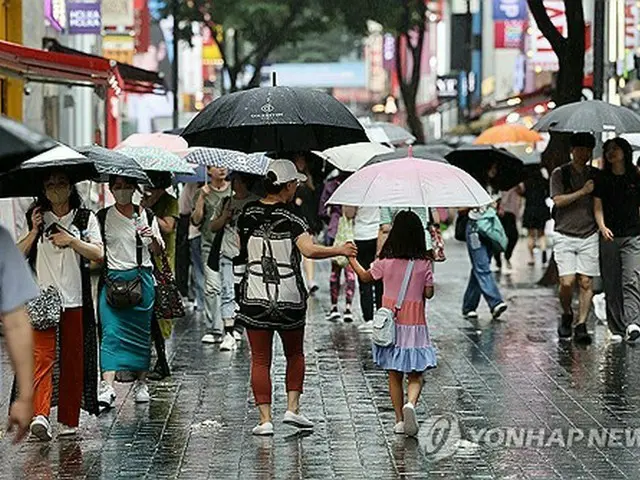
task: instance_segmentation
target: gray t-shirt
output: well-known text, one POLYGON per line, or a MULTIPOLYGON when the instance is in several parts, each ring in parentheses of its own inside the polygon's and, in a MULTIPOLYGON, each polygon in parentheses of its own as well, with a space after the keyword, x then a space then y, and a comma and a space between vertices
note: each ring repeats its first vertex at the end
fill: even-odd
POLYGON ((0 315, 15 310, 39 295, 40 291, 35 282, 32 274, 24 257, 17 248, 8 231, 0 226, 0 315))
MULTIPOLYGON (((211 230, 211 221, 213 220, 216 209, 225 197, 229 197, 232 193, 230 182, 225 190, 218 190, 212 189, 212 192, 207 196, 205 200, 203 222, 201 226, 202 241, 202 245, 204 252, 209 252, 216 233, 211 230)), ((195 196, 194 205, 198 200, 201 194, 201 190, 199 190, 195 196)))
MULTIPOLYGON (((575 202, 563 208, 556 208, 555 223, 555 231, 564 235, 581 238, 586 238, 597 232, 597 226, 594 215, 594 204, 592 195, 588 195, 581 198, 575 202)), ((566 192, 563 183, 563 178, 562 167, 556 168, 551 175, 550 186, 550 197, 572 193, 581 189, 588 180, 592 179, 592 173, 589 168, 585 168, 581 173, 570 166, 570 181, 571 189, 566 192)))
MULTIPOLYGON (((240 240, 237 228, 237 223, 239 218, 242 213, 244 208, 248 203, 253 202, 259 199, 258 195, 251 194, 246 198, 241 200, 232 197, 229 201, 232 213, 232 217, 225 227, 221 244, 221 255, 229 259, 233 259, 239 255, 240 251, 240 240)), ((222 214, 223 206, 226 202, 223 201, 218 203, 211 221, 216 219, 222 214)))

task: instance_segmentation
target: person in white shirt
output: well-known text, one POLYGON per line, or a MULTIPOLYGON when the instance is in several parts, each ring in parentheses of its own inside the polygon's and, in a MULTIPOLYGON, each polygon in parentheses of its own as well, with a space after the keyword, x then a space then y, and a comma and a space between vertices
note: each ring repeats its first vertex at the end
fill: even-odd
POLYGON ((101 406, 111 408, 115 404, 116 395, 113 385, 117 371, 136 372, 137 380, 134 390, 136 403, 147 403, 150 395, 145 381, 150 362, 151 327, 155 296, 152 253, 160 253, 164 247, 157 220, 150 211, 132 203, 132 199, 137 187, 135 181, 122 177, 112 177, 109 183, 110 189, 116 201, 115 205, 102 210, 98 214, 102 229, 105 248, 105 273, 99 295, 98 311, 102 326, 100 359, 103 379, 98 399, 101 406))
POLYGON ((97 374, 95 367, 97 360, 95 321, 89 274, 89 261, 100 261, 103 256, 102 239, 97 219, 93 213, 81 207, 81 199, 65 173, 55 171, 44 180, 43 192, 34 206, 27 213, 28 232, 18 243, 18 247, 29 259, 41 289, 55 288, 60 295, 63 309, 59 327, 45 330, 34 330, 34 417, 30 428, 32 435, 44 441, 52 440, 52 432, 49 417, 52 404, 58 403, 59 435, 75 435, 79 422, 81 403, 90 414, 98 414, 97 394, 96 390, 97 374), (53 372, 56 361, 56 343, 58 332, 60 340, 58 360, 60 373, 57 399, 53 399, 53 372))

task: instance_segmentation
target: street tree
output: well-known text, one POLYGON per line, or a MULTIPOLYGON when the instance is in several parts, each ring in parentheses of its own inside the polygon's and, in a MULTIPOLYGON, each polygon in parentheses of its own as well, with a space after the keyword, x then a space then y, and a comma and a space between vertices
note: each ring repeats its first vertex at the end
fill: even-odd
POLYGON ((402 100, 405 107, 407 124, 419 143, 424 143, 425 139, 423 126, 417 110, 417 96, 420 85, 423 55, 424 41, 427 31, 427 17, 428 11, 427 2, 420 0, 325 0, 325 7, 334 12, 333 16, 342 18, 346 25, 355 31, 366 33, 368 22, 373 21, 381 25, 385 31, 394 35, 396 48, 395 57, 395 71, 399 81, 402 100), (404 62, 405 57, 408 61, 404 62))
POLYGON ((247 87, 259 86, 262 68, 266 65, 270 55, 279 47, 288 43, 298 41, 310 33, 326 31, 330 26, 330 20, 325 14, 321 0, 190 0, 186 1, 168 0, 164 15, 172 15, 177 1, 177 16, 180 23, 179 33, 182 39, 191 40, 191 22, 199 22, 209 27, 213 33, 213 38, 221 52, 224 70, 228 77, 231 92, 247 87), (253 67, 253 73, 247 84, 243 85, 241 79, 249 66, 253 67))

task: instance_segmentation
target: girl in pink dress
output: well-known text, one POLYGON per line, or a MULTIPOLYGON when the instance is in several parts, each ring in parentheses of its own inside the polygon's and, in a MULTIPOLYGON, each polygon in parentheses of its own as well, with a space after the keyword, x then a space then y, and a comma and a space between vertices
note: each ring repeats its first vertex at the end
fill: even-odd
POLYGON ((350 258, 351 265, 362 282, 383 281, 383 306, 394 311, 409 260, 415 262, 402 308, 397 312, 395 330, 395 344, 387 347, 373 346, 373 358, 376 364, 389 371, 389 388, 396 418, 395 433, 415 436, 419 430, 415 409, 423 384, 423 371, 437 366, 436 353, 431 341, 426 320, 425 307, 425 299, 431 299, 434 294, 431 252, 427 251, 424 230, 418 215, 409 211, 401 211, 395 217, 391 231, 380 253, 379 260, 375 261, 370 270, 366 271, 354 258, 350 258), (404 403, 403 383, 405 374, 408 378, 408 402, 404 403))

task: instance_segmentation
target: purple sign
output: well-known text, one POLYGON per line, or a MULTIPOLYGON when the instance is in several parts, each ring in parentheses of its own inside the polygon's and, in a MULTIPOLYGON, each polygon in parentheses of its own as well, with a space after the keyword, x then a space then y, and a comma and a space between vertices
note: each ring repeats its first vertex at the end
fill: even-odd
POLYGON ((528 6, 526 0, 493 0, 493 19, 496 20, 506 21, 519 20, 528 20, 528 6))
POLYGON ((101 7, 100 3, 67 3, 68 22, 67 27, 69 34, 92 34, 96 35, 100 34, 102 29, 101 14, 101 7))
POLYGON ((390 34, 385 34, 383 41, 383 69, 390 71, 395 69, 395 37, 390 34))
POLYGON ((64 31, 66 22, 66 0, 44 0, 44 12, 45 18, 53 29, 59 32, 64 31))

